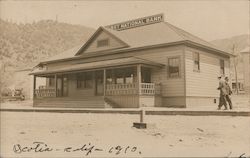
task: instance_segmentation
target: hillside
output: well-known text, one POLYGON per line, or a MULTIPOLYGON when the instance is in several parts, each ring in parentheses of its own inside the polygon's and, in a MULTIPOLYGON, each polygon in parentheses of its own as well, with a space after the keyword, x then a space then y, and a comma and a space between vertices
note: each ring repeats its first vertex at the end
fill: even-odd
POLYGON ((32 23, 33 24, 19 24, 13 23, 6 21, 0 19, 0 60, 1 84, 2 88, 12 85, 14 81, 13 76, 16 70, 25 67, 29 67, 34 66, 34 62, 35 63, 49 57, 57 54, 73 47, 80 44, 84 43, 94 31, 94 29, 78 25, 74 25, 63 23, 58 22, 50 20, 44 20, 32 23))
MULTIPOLYGON (((240 51, 244 49, 245 48, 250 45, 249 40, 249 35, 245 34, 243 35, 235 36, 228 38, 211 41, 211 43, 219 47, 229 51, 232 51, 233 45, 235 45, 235 55, 237 55, 237 59, 236 63, 237 67, 237 71, 238 79, 243 80, 243 70, 244 72, 243 63, 243 59, 240 53, 240 51)), ((234 78, 235 74, 233 66, 234 62, 231 58, 230 67, 231 77, 234 78)))
POLYGON ((247 46, 249 45, 249 35, 245 34, 244 35, 234 36, 229 38, 214 40, 215 41, 211 41, 211 43, 223 49, 230 51, 232 51, 232 48, 234 44, 237 51, 239 51, 243 49, 247 46))

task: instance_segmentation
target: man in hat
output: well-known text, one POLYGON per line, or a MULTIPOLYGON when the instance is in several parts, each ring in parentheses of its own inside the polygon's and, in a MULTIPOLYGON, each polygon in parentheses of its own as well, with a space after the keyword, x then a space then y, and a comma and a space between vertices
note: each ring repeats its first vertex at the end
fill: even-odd
POLYGON ((229 105, 229 108, 232 109, 232 103, 230 95, 232 94, 232 91, 229 84, 229 78, 227 77, 225 77, 226 90, 226 94, 225 98, 229 105))
POLYGON ((219 81, 219 87, 216 89, 220 90, 220 95, 218 109, 219 111, 224 104, 225 109, 223 110, 227 110, 226 95, 226 84, 224 80, 223 81, 223 76, 220 76, 218 77, 219 81))

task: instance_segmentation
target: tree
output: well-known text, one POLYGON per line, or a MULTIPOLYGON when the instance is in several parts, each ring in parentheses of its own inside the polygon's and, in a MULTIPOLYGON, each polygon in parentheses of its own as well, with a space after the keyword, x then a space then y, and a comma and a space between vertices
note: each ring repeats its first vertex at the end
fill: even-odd
POLYGON ((240 56, 240 54, 238 50, 237 51, 237 46, 238 45, 234 44, 232 46, 232 52, 234 56, 233 59, 233 64, 235 77, 236 85, 236 94, 238 95, 239 94, 238 79, 238 74, 237 67, 239 62, 240 56))

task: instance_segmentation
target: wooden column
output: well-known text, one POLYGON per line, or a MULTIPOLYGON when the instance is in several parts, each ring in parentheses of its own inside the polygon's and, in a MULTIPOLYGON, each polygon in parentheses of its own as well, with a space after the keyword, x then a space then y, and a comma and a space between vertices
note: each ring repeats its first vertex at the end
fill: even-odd
POLYGON ((54 77, 55 81, 55 97, 57 97, 57 77, 56 73, 54 77))
POLYGON ((138 88, 138 93, 140 96, 141 92, 141 84, 140 86, 141 82, 141 65, 137 65, 137 74, 138 88))
POLYGON ((104 69, 103 78, 103 94, 105 97, 106 93, 106 69, 104 69))
POLYGON ((35 89, 36 91, 36 76, 34 74, 33 83, 33 99, 36 98, 35 89))

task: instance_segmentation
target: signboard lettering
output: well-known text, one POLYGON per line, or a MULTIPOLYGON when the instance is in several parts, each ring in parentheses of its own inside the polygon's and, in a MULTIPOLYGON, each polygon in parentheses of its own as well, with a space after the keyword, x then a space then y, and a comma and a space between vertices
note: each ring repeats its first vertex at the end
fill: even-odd
POLYGON ((113 29, 118 31, 132 28, 146 25, 151 24, 158 23, 164 21, 164 15, 162 14, 158 14, 156 15, 150 16, 137 19, 124 22, 120 23, 107 26, 106 27, 113 29))

